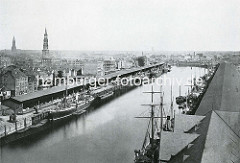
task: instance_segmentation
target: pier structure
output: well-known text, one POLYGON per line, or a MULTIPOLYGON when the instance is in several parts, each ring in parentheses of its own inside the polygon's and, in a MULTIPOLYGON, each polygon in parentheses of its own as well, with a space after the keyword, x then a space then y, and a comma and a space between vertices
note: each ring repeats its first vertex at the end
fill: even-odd
POLYGON ((240 74, 237 72, 236 67, 229 63, 221 63, 213 77, 195 114, 196 115, 176 115, 175 124, 176 124, 174 132, 163 132, 161 142, 162 147, 159 153, 159 162, 178 163, 214 163, 225 162, 240 163, 240 104, 240 74))
POLYGON ((104 78, 112 80, 114 80, 118 77, 127 77, 131 75, 135 75, 140 72, 152 72, 150 71, 154 68, 157 68, 162 69, 166 67, 166 64, 163 62, 155 64, 152 65, 149 65, 141 67, 136 67, 129 69, 124 70, 115 72, 116 73, 109 74, 104 76, 104 78))
MULTIPOLYGON (((67 90, 67 94, 70 94, 74 92, 78 92, 86 87, 86 85, 91 84, 89 85, 93 84, 91 80, 88 82, 83 84, 65 85, 56 86, 45 90, 42 90, 31 93, 24 95, 13 97, 5 101, 4 100, 4 105, 17 110, 21 109, 30 108, 40 104, 44 107, 48 105, 48 103, 51 104, 54 100, 58 100, 60 98, 64 97, 66 93, 66 88, 67 90)), ((165 64, 166 63, 162 62, 156 64, 144 66, 145 67, 138 67, 130 69, 123 70, 110 74, 103 76, 102 78, 109 80, 110 82, 116 80, 117 77, 121 78, 124 77, 128 77, 134 75, 135 75, 140 72, 151 72, 151 69, 156 68, 160 70, 164 68, 165 64)), ((108 88, 103 88, 100 90, 104 91, 108 88)))
MULTIPOLYGON (((88 93, 84 89, 87 84, 94 84, 89 82, 82 85, 67 85, 56 86, 48 89, 35 92, 20 96, 13 97, 5 101, 4 105, 8 106, 14 109, 15 113, 18 113, 15 123, 8 122, 9 116, 1 116, 4 120, 5 124, 0 124, 0 138, 3 138, 5 143, 24 137, 34 132, 26 129, 30 129, 33 123, 32 118, 34 114, 34 110, 36 113, 36 107, 38 113, 37 115, 41 116, 47 114, 53 105, 58 103, 64 97, 75 92, 88 93), (21 133, 18 133, 20 129, 21 133)), ((117 77, 119 78, 133 76, 144 73, 151 73, 152 69, 157 69, 161 72, 166 64, 164 63, 157 64, 120 71, 115 73, 103 76, 103 79, 108 79, 110 82, 115 81, 117 77)), ((121 92, 125 88, 130 88, 127 86, 117 86, 110 83, 109 85, 105 85, 97 88, 90 93, 95 97, 97 102, 103 101, 109 95, 109 96, 117 92, 121 92), (101 96, 104 95, 104 97, 101 96)), ((131 89, 125 89, 124 93, 125 92, 131 89)))
POLYGON ((188 67, 186 66, 191 67, 197 67, 208 68, 213 66, 211 65, 215 65, 211 62, 213 61, 178 61, 171 64, 178 66, 179 67, 188 67))

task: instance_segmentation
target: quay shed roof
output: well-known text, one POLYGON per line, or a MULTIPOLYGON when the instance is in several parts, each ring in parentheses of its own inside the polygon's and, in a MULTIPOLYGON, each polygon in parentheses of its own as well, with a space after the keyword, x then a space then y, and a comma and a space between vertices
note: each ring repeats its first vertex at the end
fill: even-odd
MULTIPOLYGON (((62 86, 53 87, 49 89, 39 91, 35 92, 20 96, 12 97, 12 99, 18 102, 22 102, 27 101, 33 99, 39 98, 44 96, 53 94, 61 92, 65 90, 65 85, 60 85, 62 86)), ((163 61, 162 63, 154 64, 155 65, 150 65, 142 67, 136 68, 133 69, 120 71, 112 74, 106 75, 103 77, 108 78, 112 78, 117 76, 118 75, 122 75, 130 73, 152 67, 164 64, 163 61)), ((66 88, 70 89, 72 88, 76 88, 83 85, 70 85, 66 88)))
POLYGON ((197 131, 200 135, 200 139, 194 142, 192 148, 185 151, 189 156, 185 162, 196 162, 207 163, 230 162, 239 163, 240 155, 240 99, 239 101, 240 93, 240 74, 232 64, 224 62, 220 65, 210 84, 204 96, 196 113, 196 115, 205 115, 206 117, 202 123, 197 131))
MULTIPOLYGON (((206 92, 196 113, 196 115, 200 121, 195 127, 187 131, 184 131, 184 133, 189 133, 189 135, 193 135, 198 134, 198 137, 194 140, 184 149, 178 148, 178 154, 171 145, 166 144, 166 148, 174 153, 171 158, 169 157, 169 156, 164 158, 169 158, 166 162, 175 163, 182 163, 180 162, 189 163, 213 163, 226 162, 239 163, 240 159, 240 99, 239 101, 240 93, 239 89, 240 87, 240 74, 236 70, 234 66, 229 63, 222 63, 219 67, 208 88, 206 92), (202 120, 202 115, 204 117, 202 120)), ((179 123, 176 115, 176 130, 177 130, 179 123)), ((183 125, 190 120, 186 118, 185 122, 180 122, 180 124, 183 125)), ((170 137, 162 137, 165 138, 170 142, 170 137)), ((187 128, 189 129, 191 125, 189 123, 187 128)), ((180 143, 175 141, 177 145, 180 143)), ((178 141, 182 141, 180 138, 178 141)))
POLYGON ((221 63, 219 67, 212 80, 196 112, 197 115, 204 115, 211 110, 218 110, 236 112, 240 112, 240 82, 240 75, 239 73, 234 66, 229 63, 221 63))
POLYGON ((115 77, 125 75, 139 71, 153 67, 157 66, 162 65, 165 63, 163 62, 155 64, 154 64, 141 67, 133 68, 129 69, 121 70, 117 72, 109 74, 104 76, 106 79, 110 79, 115 77))
MULTIPOLYGON (((64 85, 60 85, 62 86, 58 86, 43 90, 31 93, 24 95, 14 97, 10 98, 18 102, 22 102, 34 99, 39 98, 44 96, 53 94, 65 91, 66 87, 66 86, 64 85)), ((68 87, 67 85, 67 89, 76 88, 82 85, 69 85, 68 87)))
POLYGON ((229 162, 230 159, 233 163, 237 163, 238 160, 240 155, 240 138, 218 114, 214 111, 213 110, 211 117, 209 126, 206 138, 205 145, 202 156, 201 163, 207 163, 211 162, 212 163, 229 162))
POLYGON ((168 162, 170 159, 171 161, 171 157, 176 155, 185 148, 187 147, 195 140, 199 137, 199 134, 195 133, 193 134, 185 132, 193 128, 201 122, 205 117, 206 116, 188 115, 176 115, 175 120, 175 125, 174 132, 170 132, 162 131, 162 138, 160 148, 160 160, 168 162))

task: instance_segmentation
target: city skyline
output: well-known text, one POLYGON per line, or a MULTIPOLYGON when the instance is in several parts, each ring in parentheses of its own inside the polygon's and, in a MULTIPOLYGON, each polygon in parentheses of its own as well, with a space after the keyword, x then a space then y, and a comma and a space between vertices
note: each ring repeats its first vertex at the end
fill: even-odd
POLYGON ((240 0, 57 0, 0 0, 0 163, 7 163, 64 163, 68 162, 95 163, 165 163, 222 163, 228 161, 240 163, 240 20, 240 0))
POLYGON ((167 1, 163 0, 159 1, 154 0, 148 1, 144 0, 140 1, 113 1, 103 0, 95 2, 91 0, 89 1, 67 1, 63 0, 59 1, 54 0, 48 1, 42 0, 32 2, 28 0, 14 0, 8 1, 4 0, 0 0, 2 5, 0 7, 0 36, 0 49, 11 49, 12 38, 14 35, 18 43, 16 48, 27 50, 41 50, 43 38, 42 34, 46 26, 49 36, 49 50, 54 50, 111 51, 149 51, 153 50, 158 51, 236 51, 240 50, 239 46, 240 40, 240 21, 235 21, 240 19, 240 13, 239 2, 235 0, 227 1, 221 0, 194 2, 188 0, 184 0, 180 2, 175 0, 167 1), (23 11, 19 14, 19 10, 23 11))

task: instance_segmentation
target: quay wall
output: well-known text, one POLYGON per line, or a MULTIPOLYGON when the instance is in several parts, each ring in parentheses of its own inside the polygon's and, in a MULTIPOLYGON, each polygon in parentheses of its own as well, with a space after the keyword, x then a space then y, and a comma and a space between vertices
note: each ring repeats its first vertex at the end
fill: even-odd
MULTIPOLYGON (((5 135, 3 131, 2 136, 2 138, 0 135, 0 140, 1 144, 0 145, 3 145, 13 141, 15 141, 26 137, 33 136, 38 133, 42 131, 44 131, 52 126, 58 122, 48 122, 48 123, 40 127, 36 128, 31 128, 31 126, 24 127, 18 130, 15 130, 13 127, 14 132, 8 133, 10 132, 6 132, 5 135)), ((97 98, 97 94, 94 94, 95 98, 95 99, 92 105, 98 106, 110 100, 114 97, 120 96, 123 94, 128 92, 133 89, 137 87, 138 86, 132 85, 128 85, 122 86, 117 85, 115 86, 109 86, 105 88, 103 86, 103 90, 101 91, 112 91, 114 92, 113 96, 103 100, 99 100, 101 99, 97 98)), ((70 116, 67 120, 71 119, 72 116, 70 116)), ((159 73, 160 76, 163 73, 159 73)))

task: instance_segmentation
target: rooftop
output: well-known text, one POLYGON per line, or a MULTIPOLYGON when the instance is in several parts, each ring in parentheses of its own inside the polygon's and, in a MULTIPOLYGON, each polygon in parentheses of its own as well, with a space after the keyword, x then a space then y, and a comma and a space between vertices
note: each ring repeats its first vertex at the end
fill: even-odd
MULTIPOLYGON (((33 99, 39 98, 43 96, 49 95, 60 92, 64 91, 66 88, 66 86, 64 85, 59 86, 53 87, 48 89, 35 92, 24 95, 14 97, 10 98, 18 102, 22 102, 27 101, 33 99)), ((158 63, 160 64, 151 65, 143 67, 120 71, 119 72, 103 76, 106 78, 112 78, 117 76, 118 74, 121 75, 127 74, 136 71, 143 70, 143 69, 152 67, 163 64, 164 63, 158 63)), ((80 86, 82 85, 70 85, 69 84, 68 89, 75 88, 80 86)), ((97 90, 96 90, 97 92, 99 91, 97 90)), ((106 89, 105 87, 104 89, 106 89)))
POLYGON ((240 75, 237 71, 234 66, 229 63, 221 63, 210 84, 193 119, 189 119, 187 115, 181 115, 185 118, 181 120, 177 115, 176 120, 176 131, 172 133, 163 134, 162 140, 165 151, 160 150, 161 158, 167 162, 202 163, 240 163, 240 98, 240 75), (182 128, 185 130, 178 130, 182 128))
MULTIPOLYGON (((43 90, 23 95, 10 98, 18 102, 22 102, 38 98, 40 97, 49 95, 65 91, 66 87, 65 85, 60 85, 62 86, 58 86, 43 90)), ((68 89, 74 88, 79 86, 81 85, 68 85, 67 88, 68 89)))

